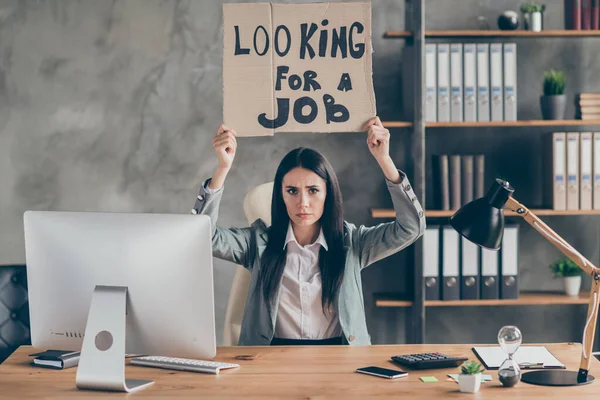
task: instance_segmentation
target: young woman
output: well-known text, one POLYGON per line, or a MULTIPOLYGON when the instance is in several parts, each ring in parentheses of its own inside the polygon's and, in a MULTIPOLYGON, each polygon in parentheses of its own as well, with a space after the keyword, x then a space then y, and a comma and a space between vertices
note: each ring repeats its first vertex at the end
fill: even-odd
POLYGON ((215 257, 242 265, 251 272, 251 281, 242 323, 239 345, 346 344, 355 345, 370 345, 365 315, 361 278, 361 270, 373 263, 399 251, 416 241, 424 233, 425 221, 422 209, 405 174, 399 171, 389 155, 390 134, 376 117, 366 123, 368 148, 383 171, 396 213, 396 221, 369 227, 357 227, 343 220, 342 199, 337 177, 330 164, 319 152, 305 148, 298 148, 285 155, 275 174, 271 211, 272 225, 268 228, 260 218, 247 228, 225 228, 217 226, 218 211, 224 182, 235 157, 237 146, 235 130, 221 125, 213 141, 219 164, 212 178, 206 181, 200 190, 192 213, 210 215, 213 232, 213 253, 215 257))

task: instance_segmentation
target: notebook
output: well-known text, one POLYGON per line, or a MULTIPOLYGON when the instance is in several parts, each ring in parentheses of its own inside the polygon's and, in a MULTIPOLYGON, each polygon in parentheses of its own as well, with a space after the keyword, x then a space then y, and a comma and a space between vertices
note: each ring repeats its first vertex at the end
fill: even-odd
MULTIPOLYGON (((514 354, 513 359, 518 363, 521 368, 528 369, 538 368, 549 369, 563 369, 566 367, 544 346, 522 346, 514 354)), ((498 346, 493 346, 489 347, 473 347, 473 351, 487 370, 497 370, 507 357, 506 353, 498 346)))

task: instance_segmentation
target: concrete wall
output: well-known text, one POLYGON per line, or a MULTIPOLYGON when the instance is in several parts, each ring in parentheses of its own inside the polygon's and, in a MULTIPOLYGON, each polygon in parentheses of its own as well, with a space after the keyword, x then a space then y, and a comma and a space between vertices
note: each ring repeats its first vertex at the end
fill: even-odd
MULTIPOLYGON (((0 264, 24 262, 22 214, 27 209, 188 213, 200 183, 211 174, 217 164, 210 141, 222 119, 222 46, 221 1, 97 0, 0 0, 0 264)), ((345 218, 353 223, 369 225, 382 222, 370 219, 369 208, 391 206, 382 174, 365 145, 365 134, 284 134, 269 138, 241 138, 235 164, 226 183, 219 224, 230 226, 246 225, 241 201, 249 188, 272 179, 278 163, 288 151, 300 145, 313 147, 327 155, 338 173, 345 202, 345 218)), ((427 310, 427 342, 493 342, 500 326, 511 322, 521 327, 527 341, 579 340, 586 307, 444 308, 427 310)), ((486 153, 489 179, 500 172, 514 183, 519 199, 532 206, 540 203, 538 179, 543 176, 539 146, 546 130, 521 128, 512 130, 427 130, 427 156, 441 152, 486 153)), ((599 64, 600 44, 596 39, 522 39, 518 41, 519 119, 538 118, 541 74, 548 66, 567 70, 569 95, 584 90, 597 91, 600 83, 592 78, 599 64)), ((385 30, 404 28, 405 1, 373 0, 374 80, 379 114, 383 120, 399 120, 411 97, 402 96, 403 40, 383 40, 385 30)), ((410 291, 408 252, 400 253, 364 271, 364 288, 369 326, 374 343, 404 343, 405 310, 377 309, 373 306, 373 292, 410 291)), ((506 9, 517 10, 521 1, 427 0, 427 29, 477 28, 477 15, 486 16, 494 27, 497 14, 506 9)), ((524 225, 520 265, 524 289, 557 289, 561 284, 551 279, 546 266, 559 254, 537 234, 524 225)), ((598 262, 598 218, 553 217, 547 221, 593 261, 598 262)), ((226 305, 234 270, 232 264, 215 260, 217 331, 220 342, 226 305)), ((409 169, 409 130, 393 130, 391 150, 399 169, 409 169)), ((547 1, 546 28, 562 28, 562 0, 547 1)))

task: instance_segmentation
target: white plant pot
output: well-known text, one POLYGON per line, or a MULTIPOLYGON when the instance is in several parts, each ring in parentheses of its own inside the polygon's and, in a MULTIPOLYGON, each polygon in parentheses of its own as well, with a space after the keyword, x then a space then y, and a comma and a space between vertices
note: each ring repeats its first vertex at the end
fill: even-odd
POLYGON ((531 31, 540 32, 542 29, 542 13, 540 12, 533 12, 535 13, 531 13, 531 22, 530 20, 531 27, 531 31))
POLYGON ((581 283, 581 276, 574 276, 570 277, 565 277, 563 278, 565 290, 565 293, 569 296, 578 296, 579 294, 581 283))
POLYGON ((475 393, 479 391, 481 384, 481 373, 476 374, 474 375, 458 374, 459 388, 460 392, 475 393))

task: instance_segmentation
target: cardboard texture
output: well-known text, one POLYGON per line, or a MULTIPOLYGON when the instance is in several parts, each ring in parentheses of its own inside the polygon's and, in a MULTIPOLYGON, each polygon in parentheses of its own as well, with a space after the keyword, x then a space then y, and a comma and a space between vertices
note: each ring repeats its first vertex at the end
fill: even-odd
POLYGON ((223 4, 224 49, 223 64, 223 121, 241 136, 267 136, 279 132, 363 132, 364 123, 377 113, 372 77, 371 3, 325 3, 291 4, 253 3, 223 4))

